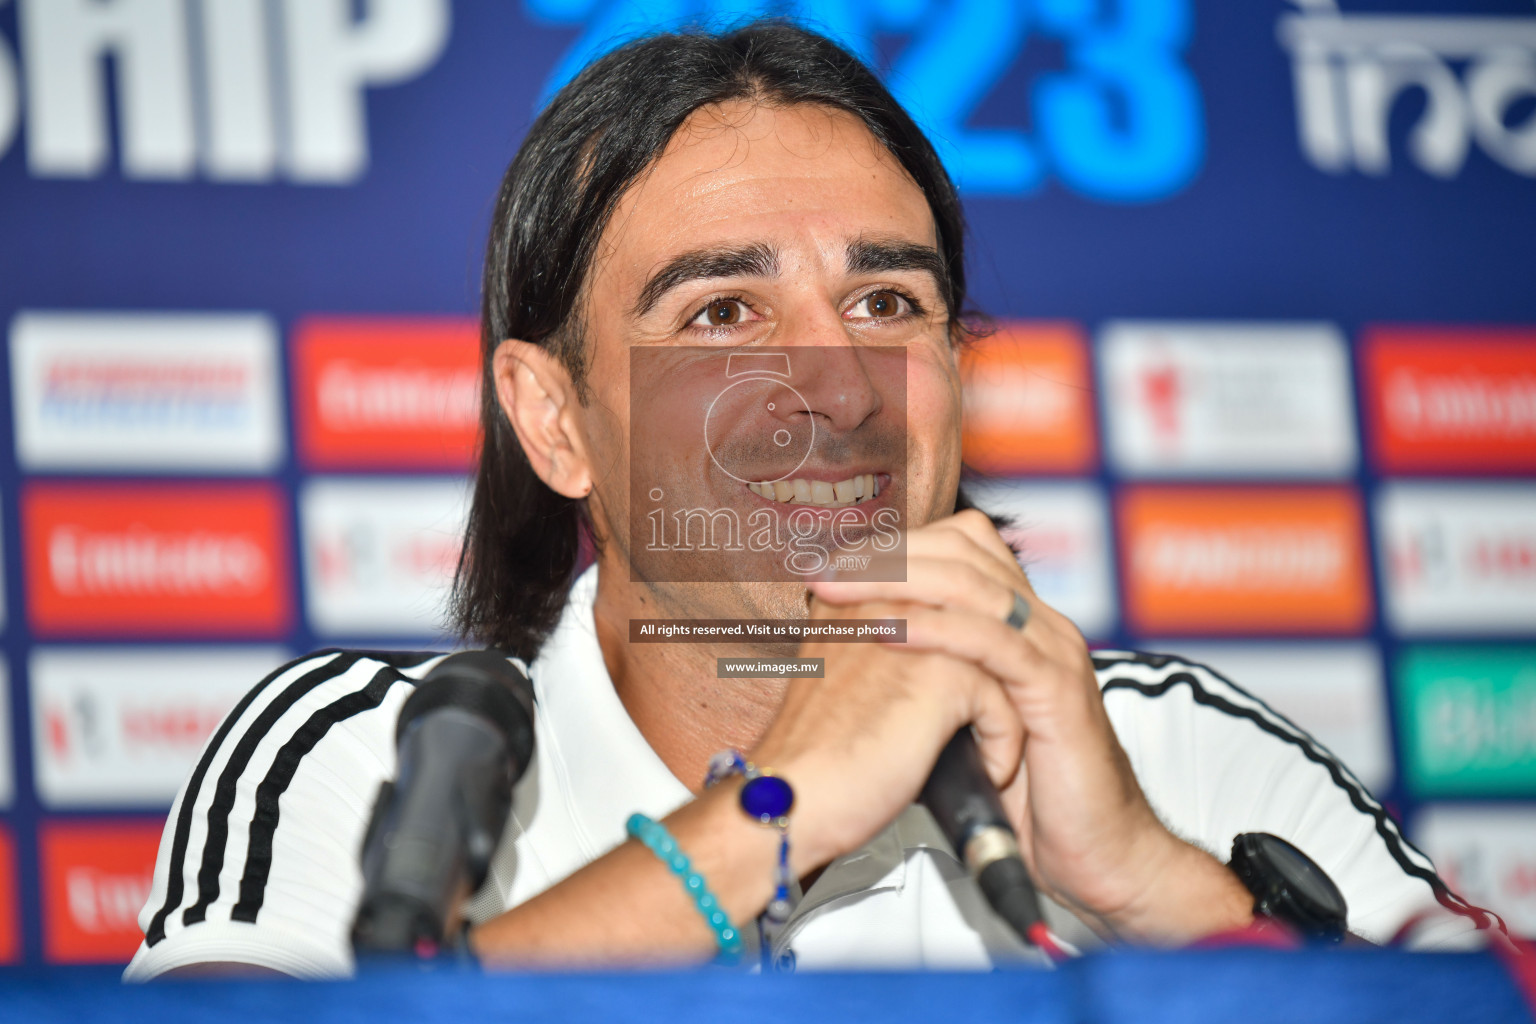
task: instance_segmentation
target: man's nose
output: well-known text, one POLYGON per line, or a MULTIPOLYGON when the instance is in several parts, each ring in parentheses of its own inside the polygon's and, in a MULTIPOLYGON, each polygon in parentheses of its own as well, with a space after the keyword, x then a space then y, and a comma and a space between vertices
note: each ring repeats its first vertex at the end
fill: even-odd
POLYGON ((893 375, 889 352, 878 353, 850 338, 845 323, 835 309, 827 309, 795 324, 783 340, 789 361, 790 382, 806 403, 787 403, 774 410, 773 415, 787 421, 810 416, 817 418, 817 426, 841 432, 854 430, 881 411, 885 404, 884 390, 894 385, 905 386, 905 361, 899 359, 901 380, 883 380, 893 375))

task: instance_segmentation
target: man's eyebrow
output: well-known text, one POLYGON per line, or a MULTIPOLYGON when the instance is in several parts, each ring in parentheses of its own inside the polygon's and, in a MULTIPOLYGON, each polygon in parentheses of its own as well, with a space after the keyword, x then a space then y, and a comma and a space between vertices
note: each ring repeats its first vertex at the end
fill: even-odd
POLYGON ((847 272, 856 275, 895 271, 919 270, 930 274, 941 292, 947 297, 949 289, 949 276, 946 262, 936 248, 927 245, 896 240, 859 239, 848 244, 845 256, 847 272))
POLYGON ((753 243, 744 246, 701 249, 683 253, 670 260, 650 276, 641 290, 632 310, 632 316, 640 317, 650 312, 665 293, 680 285, 694 280, 731 277, 776 277, 779 272, 778 252, 765 243, 753 243))

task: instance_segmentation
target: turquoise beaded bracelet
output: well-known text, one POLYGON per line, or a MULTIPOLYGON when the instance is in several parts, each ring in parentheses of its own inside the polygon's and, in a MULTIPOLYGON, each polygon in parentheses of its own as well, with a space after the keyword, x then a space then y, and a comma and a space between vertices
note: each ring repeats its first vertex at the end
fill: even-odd
POLYGON ((722 960, 733 963, 740 957, 743 945, 741 936, 731 923, 728 914, 720 907, 717 899, 709 889, 702 875, 693 869, 690 860, 664 825, 640 813, 634 813, 627 819, 626 828, 628 835, 644 844, 677 876, 682 879, 685 890, 694 900, 697 910, 714 932, 722 960))

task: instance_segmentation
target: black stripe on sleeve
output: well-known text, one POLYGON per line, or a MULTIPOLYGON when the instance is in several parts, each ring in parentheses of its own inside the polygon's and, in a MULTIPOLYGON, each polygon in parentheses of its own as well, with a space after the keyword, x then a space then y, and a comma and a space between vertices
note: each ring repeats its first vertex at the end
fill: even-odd
POLYGON ((282 665, 264 678, 246 693, 220 724, 204 750, 185 787, 174 830, 165 901, 155 914, 146 933, 146 945, 153 946, 165 938, 165 923, 170 913, 179 906, 184 895, 185 862, 195 804, 200 794, 200 788, 214 758, 236 723, 255 700, 273 681, 301 663, 339 652, 333 649, 308 654, 282 665))
POLYGON ((236 799, 238 783, 260 743, 283 716, 303 697, 321 685, 342 675, 363 659, 379 661, 398 669, 414 666, 441 655, 434 652, 411 652, 343 651, 336 659, 291 684, 265 708, 241 738, 221 773, 208 814, 208 833, 198 874, 199 899, 183 913, 183 925, 191 925, 205 920, 208 909, 219 897, 219 877, 223 869, 229 832, 229 816, 236 799))
POLYGON ((281 749, 257 790, 255 811, 250 827, 247 858, 240 886, 240 897, 231 914, 231 920, 254 923, 263 903, 272 860, 274 839, 280 816, 280 799, 292 782, 303 758, 321 741, 332 727, 347 719, 378 707, 391 687, 398 682, 415 683, 392 666, 378 671, 364 689, 349 694, 316 711, 281 749))
POLYGON ((213 800, 207 812, 207 834, 198 875, 198 900, 183 913, 183 924, 189 925, 205 920, 208 907, 218 898, 219 876, 223 867, 228 837, 228 817, 235 802, 238 783, 257 747, 277 722, 301 698, 319 686, 347 672, 364 656, 361 652, 343 652, 330 662, 308 673, 290 685, 265 708, 241 737, 231 754, 218 780, 213 800))
MULTIPOLYGON (((1116 689, 1134 690, 1148 697, 1159 697, 1177 685, 1187 685, 1195 702, 1230 716, 1249 720, 1265 732, 1299 749, 1306 758, 1326 768, 1332 781, 1347 794, 1352 806, 1371 818, 1389 853, 1405 873, 1428 884, 1440 904, 1453 912, 1469 918, 1480 928, 1491 927, 1490 915, 1453 893, 1436 872, 1415 862, 1408 856, 1407 847, 1424 856, 1409 844, 1378 802, 1346 770, 1339 762, 1302 729, 1292 726, 1292 732, 1253 709, 1239 706, 1207 690, 1192 673, 1182 670, 1193 666, 1172 656, 1137 654, 1128 659, 1094 659, 1095 668, 1102 671, 1128 664, 1141 664, 1160 670, 1173 670, 1158 683, 1147 683, 1124 677, 1114 677, 1100 687, 1104 694, 1116 689)), ((1264 707, 1283 721, 1290 723, 1259 700, 1206 666, 1198 666, 1233 689, 1264 707)))

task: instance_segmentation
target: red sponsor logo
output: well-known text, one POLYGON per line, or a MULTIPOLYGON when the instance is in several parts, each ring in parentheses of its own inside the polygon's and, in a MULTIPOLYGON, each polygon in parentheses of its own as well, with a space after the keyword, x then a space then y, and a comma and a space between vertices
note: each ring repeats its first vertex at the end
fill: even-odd
POLYGON ((449 534, 399 534, 372 538, 376 544, 365 547, 356 543, 356 533, 361 533, 361 527, 352 536, 322 536, 315 543, 316 577, 323 588, 367 587, 369 571, 378 571, 397 581, 448 581, 453 577, 462 548, 461 537, 449 534))
POLYGON ((1375 456, 1380 467, 1389 471, 1475 472, 1492 470, 1525 471, 1536 469, 1536 331, 1411 328, 1372 328, 1365 336, 1362 352, 1366 404, 1375 456))
POLYGON ((122 709, 120 719, 121 733, 125 747, 180 747, 195 752, 214 731, 229 710, 220 706, 127 706, 122 709))
POLYGON ((1529 860, 1511 863, 1506 869, 1502 881, 1501 890, 1506 893, 1511 900, 1525 901, 1536 900, 1536 855, 1529 860))
POLYGON ((124 399, 147 400, 183 397, 190 394, 205 398, 236 400, 242 398, 249 385, 249 368, 240 362, 214 363, 152 364, 137 362, 104 363, 98 358, 61 359, 49 365, 45 379, 46 393, 50 401, 93 400, 103 401, 124 399))
POLYGON ((307 465, 318 468, 393 467, 462 469, 472 461, 478 424, 480 392, 478 324, 467 319, 347 319, 317 318, 301 322, 294 337, 295 411, 299 453, 307 465))
POLYGON ((1369 626, 1373 609, 1358 494, 1346 488, 1192 488, 1147 486, 1127 489, 1119 505, 1127 615, 1137 631, 1305 633, 1357 632, 1369 626))
POLYGON ((152 875, 163 824, 156 822, 98 822, 84 823, 51 821, 41 824, 40 833, 44 956, 51 963, 124 963, 133 956, 142 937, 136 918, 149 897, 152 875))
MULTIPOLYGON (((173 706, 128 704, 117 709, 118 740, 125 752, 177 750, 195 754, 223 720, 229 709, 222 705, 195 705, 173 706)), ((45 708, 46 740, 50 753, 60 762, 96 756, 106 747, 107 739, 101 734, 106 727, 103 710, 94 696, 82 694, 69 704, 50 704, 45 708)))
POLYGON ((1391 546, 1388 552, 1394 578, 1403 585, 1424 587, 1443 584, 1458 570, 1465 574, 1467 585, 1482 588, 1490 584, 1521 585, 1536 580, 1536 532, 1485 533, 1464 538, 1460 551, 1449 550, 1444 530, 1435 523, 1405 535, 1401 544, 1391 546))
POLYGON ((1137 385, 1137 393, 1146 408, 1155 433, 1162 444, 1168 447, 1176 444, 1182 432, 1181 413, 1186 387, 1180 367, 1165 356, 1163 361, 1142 368, 1137 385))
POLYGON ((1522 922, 1536 922, 1536 853, 1523 853, 1517 849, 1489 850, 1473 843, 1459 848, 1432 852, 1437 871, 1453 891, 1463 894, 1475 903, 1505 916, 1512 929, 1520 934, 1522 922))
POLYGON ((246 484, 149 487, 32 484, 21 498, 29 616, 37 631, 55 635, 91 633, 205 633, 262 636, 280 635, 290 622, 289 549, 282 492, 267 484, 246 484))
POLYGON ((0 825, 0 964, 12 964, 18 962, 20 951, 19 904, 17 896, 16 873, 16 862, 12 837, 4 827, 0 825))

